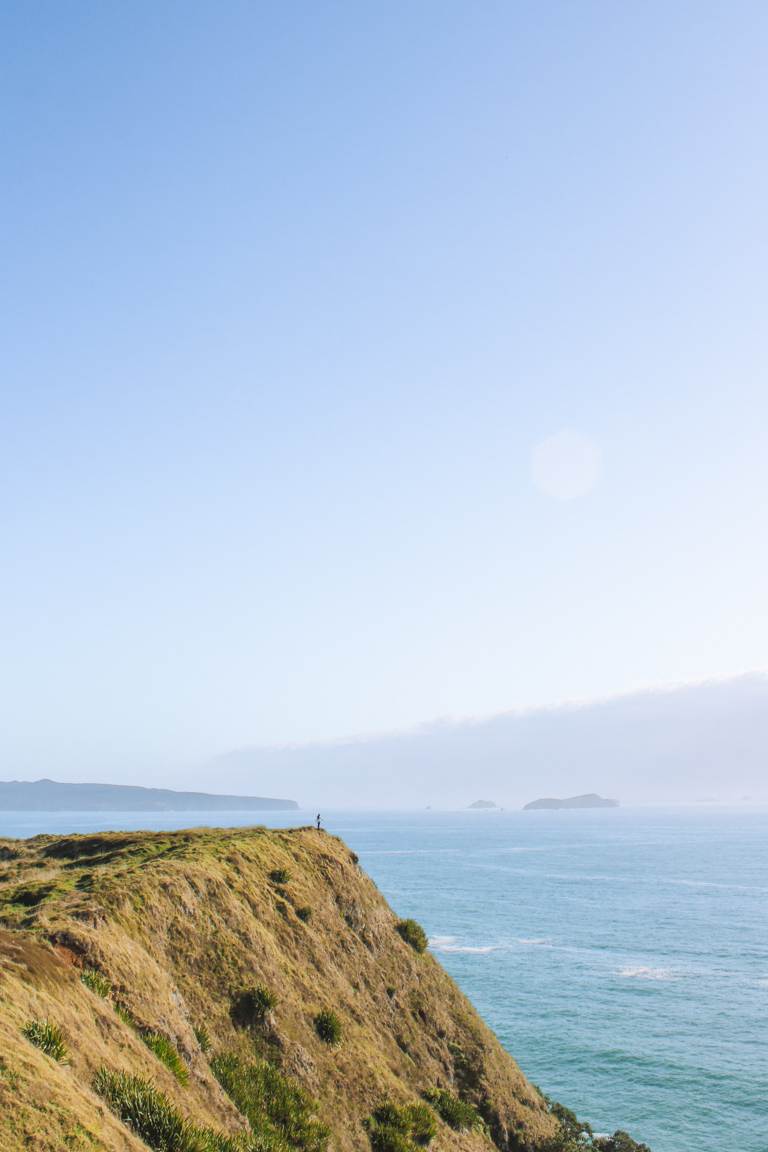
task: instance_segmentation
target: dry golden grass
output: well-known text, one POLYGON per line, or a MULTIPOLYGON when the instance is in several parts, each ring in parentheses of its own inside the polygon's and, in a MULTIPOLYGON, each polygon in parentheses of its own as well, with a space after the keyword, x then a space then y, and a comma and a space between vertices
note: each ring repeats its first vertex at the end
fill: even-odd
MULTIPOLYGON (((277 831, 255 828, 168 833, 120 833, 0 842, 0 936, 0 1132, 5 1150, 136 1149, 145 1147, 109 1113, 89 1085, 100 1065, 150 1078, 192 1121, 234 1134, 245 1129, 245 1121, 221 1089, 194 1034, 204 1024, 212 1056, 222 1053, 269 1058, 319 1101, 319 1118, 332 1130, 331 1149, 368 1151, 365 1121, 381 1103, 416 1104, 424 1092, 445 1088, 477 1105, 501 1149, 539 1148, 555 1134, 555 1124, 538 1094, 432 956, 416 952, 397 932, 397 918, 341 841, 315 829, 277 831), (60 1067, 26 1041, 21 1030, 29 1019, 49 1019, 60 1025, 67 1044, 70 1065, 60 1067), (173 1043, 190 1072, 185 1088, 142 1042, 141 1031, 160 1033, 173 1043), (246 1028, 233 1009, 241 993, 260 985, 274 993, 277 1002, 264 1018, 246 1028), (327 1010, 337 1014, 343 1029, 343 1043, 333 1047, 319 1038, 314 1020, 327 1010), (113 990, 104 999, 79 980, 83 968, 100 972, 113 990), (115 1002, 127 1008, 136 1026, 117 1016, 115 1002)), ((482 1130, 455 1131, 439 1120, 435 1148, 480 1152, 492 1148, 482 1130)))

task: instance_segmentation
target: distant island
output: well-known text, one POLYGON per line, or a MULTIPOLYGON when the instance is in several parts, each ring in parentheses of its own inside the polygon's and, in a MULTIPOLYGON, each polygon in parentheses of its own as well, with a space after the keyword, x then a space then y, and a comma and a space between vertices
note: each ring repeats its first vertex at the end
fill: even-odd
POLYGON ((81 783, 65 783, 44 779, 30 782, 18 781, 0 782, 0 810, 21 811, 238 811, 295 810, 299 807, 296 801, 288 799, 212 794, 135 786, 81 783))
POLYGON ((498 809, 496 803, 490 800, 479 799, 469 805, 468 808, 477 810, 498 809))
POLYGON ((597 794, 591 793, 563 799, 553 798, 543 798, 532 801, 525 805, 523 810, 550 810, 596 808, 614 808, 619 806, 619 800, 603 798, 597 794))

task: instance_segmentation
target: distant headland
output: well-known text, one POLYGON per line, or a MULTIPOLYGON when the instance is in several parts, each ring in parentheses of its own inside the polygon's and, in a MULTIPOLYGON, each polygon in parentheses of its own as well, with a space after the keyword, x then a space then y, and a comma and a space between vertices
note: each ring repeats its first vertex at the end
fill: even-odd
POLYGON ((604 798, 594 793, 562 799, 554 798, 543 798, 532 801, 525 805, 523 810, 550 810, 596 808, 614 808, 619 806, 619 800, 604 798))
POLYGON ((33 782, 18 781, 0 782, 0 810, 19 811, 236 811, 295 810, 299 807, 296 801, 288 799, 212 794, 135 786, 81 783, 66 783, 42 779, 33 782))
POLYGON ((498 807, 495 801, 479 799, 468 805, 468 809, 479 810, 484 810, 497 809, 498 807))

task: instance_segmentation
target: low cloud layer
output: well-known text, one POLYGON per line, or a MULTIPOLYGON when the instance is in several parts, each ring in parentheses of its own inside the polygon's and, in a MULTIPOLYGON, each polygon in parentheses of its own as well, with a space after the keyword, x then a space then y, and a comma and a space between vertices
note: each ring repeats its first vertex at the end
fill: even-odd
POLYGON ((415 806, 429 804, 436 807, 464 805, 481 796, 514 806, 538 796, 596 791, 628 803, 755 799, 768 800, 768 676, 755 674, 735 679, 640 693, 595 703, 497 715, 485 719, 427 725, 416 730, 355 740, 282 748, 245 748, 222 755, 196 771, 195 784, 218 789, 288 793, 310 806, 365 805, 415 806))

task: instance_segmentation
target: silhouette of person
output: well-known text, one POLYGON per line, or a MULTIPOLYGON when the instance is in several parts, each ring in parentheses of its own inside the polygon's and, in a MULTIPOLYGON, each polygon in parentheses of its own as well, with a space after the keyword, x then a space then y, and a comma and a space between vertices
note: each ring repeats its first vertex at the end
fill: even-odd
POLYGON ((319 813, 318 812, 316 820, 317 826, 317 830, 321 830, 321 817, 319 813))

